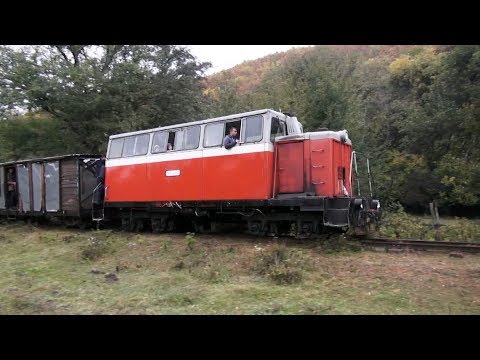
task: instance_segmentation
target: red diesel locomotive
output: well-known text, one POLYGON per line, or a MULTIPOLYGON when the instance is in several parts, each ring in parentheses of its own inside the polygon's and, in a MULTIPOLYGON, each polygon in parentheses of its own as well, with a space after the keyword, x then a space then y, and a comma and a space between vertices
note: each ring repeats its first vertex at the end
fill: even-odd
POLYGON ((346 131, 329 131, 305 132, 297 118, 288 114, 266 109, 199 121, 110 136, 105 167, 104 212, 96 216, 96 221, 119 219, 125 229, 140 230, 147 226, 155 232, 172 231, 177 225, 189 223, 199 232, 212 230, 218 222, 243 222, 251 234, 294 234, 298 236, 312 236, 332 229, 345 230, 351 227, 358 234, 365 234, 370 224, 378 219, 379 202, 370 198, 352 196, 352 144, 346 131), (226 150, 222 142, 233 126, 238 130, 239 138, 236 146, 226 150))

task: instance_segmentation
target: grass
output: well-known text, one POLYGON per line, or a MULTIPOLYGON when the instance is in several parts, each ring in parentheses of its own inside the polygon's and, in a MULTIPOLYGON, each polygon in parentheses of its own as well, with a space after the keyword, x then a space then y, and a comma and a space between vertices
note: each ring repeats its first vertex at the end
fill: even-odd
POLYGON ((363 251, 354 246, 338 246, 326 243, 288 241, 284 242, 242 236, 178 234, 161 235, 149 234, 134 234, 106 231, 80 231, 15 225, 0 225, 0 314, 480 314, 480 258, 476 255, 467 255, 463 258, 451 258, 446 254, 394 254, 363 251), (108 279, 107 274, 115 274, 118 280, 108 279))

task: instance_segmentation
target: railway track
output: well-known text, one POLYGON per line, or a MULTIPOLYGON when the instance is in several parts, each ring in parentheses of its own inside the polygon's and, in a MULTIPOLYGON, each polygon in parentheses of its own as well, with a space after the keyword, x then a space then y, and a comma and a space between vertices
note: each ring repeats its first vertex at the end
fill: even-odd
POLYGON ((474 253, 480 253, 480 243, 449 242, 431 241, 422 240, 404 239, 371 238, 360 240, 361 244, 367 247, 382 247, 386 250, 399 249, 406 249, 426 251, 452 251, 474 253))

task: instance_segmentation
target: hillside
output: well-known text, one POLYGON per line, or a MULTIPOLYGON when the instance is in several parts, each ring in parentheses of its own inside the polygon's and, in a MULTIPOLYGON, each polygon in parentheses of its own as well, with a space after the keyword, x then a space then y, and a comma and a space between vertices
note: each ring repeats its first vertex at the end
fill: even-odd
POLYGON ((264 108, 281 109, 295 114, 304 125, 305 130, 313 131, 319 128, 328 128, 334 130, 348 129, 356 151, 369 157, 373 168, 375 195, 389 203, 399 202, 411 210, 428 211, 428 202, 436 200, 452 214, 461 209, 470 207, 470 215, 477 213, 480 205, 480 190, 477 185, 480 180, 480 153, 478 145, 480 141, 480 46, 378 45, 330 45, 295 49, 247 62, 208 77, 204 93, 210 101, 207 115, 212 117, 264 108))
POLYGON ((226 81, 234 81, 236 85, 236 90, 238 95, 244 95, 260 84, 267 72, 282 65, 292 63, 319 48, 329 49, 344 54, 364 54, 367 58, 388 59, 392 59, 397 58, 400 54, 418 46, 410 45, 393 45, 389 46, 381 45, 319 45, 312 47, 293 48, 284 52, 279 52, 260 58, 254 60, 246 61, 229 69, 218 72, 207 77, 206 82, 207 89, 204 94, 214 96, 218 88, 222 88, 226 81))
POLYGON ((282 64, 292 62, 311 50, 310 48, 294 48, 285 52, 279 52, 257 59, 243 62, 230 69, 224 70, 209 76, 206 80, 207 88, 206 94, 211 94, 214 89, 221 86, 227 80, 233 79, 236 82, 238 94, 244 94, 250 90, 261 82, 265 74, 273 68, 277 67, 282 64))

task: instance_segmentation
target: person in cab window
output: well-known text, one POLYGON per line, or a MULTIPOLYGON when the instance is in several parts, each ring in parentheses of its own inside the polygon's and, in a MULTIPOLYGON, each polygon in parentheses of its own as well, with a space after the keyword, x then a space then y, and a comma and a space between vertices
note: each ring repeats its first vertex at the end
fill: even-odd
POLYGON ((173 151, 173 147, 171 143, 168 143, 167 147, 167 151, 173 151))
POLYGON ((236 140, 237 134, 237 130, 235 127, 231 127, 229 131, 229 135, 226 136, 223 143, 225 148, 227 149, 231 149, 232 148, 237 144, 239 140, 237 138, 236 140))

